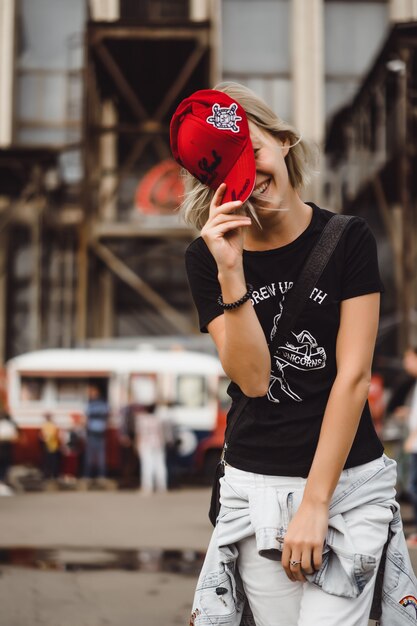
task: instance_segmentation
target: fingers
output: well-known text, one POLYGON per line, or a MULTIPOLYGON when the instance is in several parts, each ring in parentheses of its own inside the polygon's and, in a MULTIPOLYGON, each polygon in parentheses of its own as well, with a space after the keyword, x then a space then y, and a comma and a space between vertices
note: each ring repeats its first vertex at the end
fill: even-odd
POLYGON ((226 213, 230 212, 235 211, 241 207, 243 203, 239 200, 234 201, 230 201, 223 204, 223 200, 227 185, 223 182, 217 189, 214 195, 210 205, 210 215, 216 214, 218 209, 221 209, 221 211, 226 213))
POLYGON ((216 190, 211 203, 213 207, 218 207, 221 205, 227 186, 225 183, 221 183, 221 185, 216 190))
POLYGON ((289 547, 284 543, 284 547, 283 549, 281 562, 284 569, 288 578, 292 581, 296 582, 295 572, 292 571, 298 566, 294 565, 290 565, 290 560, 297 561, 301 561, 301 559, 296 559, 293 555, 289 547))
POLYGON ((314 548, 312 558, 312 563, 314 570, 318 570, 321 568, 323 560, 322 552, 323 550, 323 546, 318 546, 314 548))
POLYGON ((219 235, 224 235, 229 232, 237 228, 246 227, 251 225, 251 220, 243 216, 229 216, 232 218, 229 220, 224 220, 225 216, 220 216, 223 218, 216 226, 211 222, 206 224, 201 231, 201 235, 203 239, 207 238, 210 239, 219 235))
POLYGON ((201 232, 202 236, 224 235, 229 232, 235 229, 246 226, 250 226, 252 222, 248 216, 235 213, 242 207, 242 201, 232 201, 222 204, 222 201, 227 187, 225 183, 222 183, 215 192, 210 207, 210 213, 209 218, 206 223, 201 232))
POLYGON ((225 203, 218 206, 211 205, 210 212, 210 216, 212 217, 220 213, 231 213, 240 209, 242 205, 242 201, 232 201, 225 203))
POLYGON ((306 580, 304 573, 302 569, 302 561, 303 557, 301 556, 295 557, 292 553, 289 563, 289 568, 292 576, 295 581, 305 582, 306 580))
POLYGON ((312 553, 309 551, 303 552, 303 553, 301 561, 301 569, 304 575, 307 574, 313 574, 315 570, 314 565, 313 567, 312 553))
MULTIPOLYGON (((284 549, 282 555, 282 564, 288 578, 293 581, 306 582, 305 574, 313 574, 316 569, 320 569, 315 564, 314 558, 318 559, 318 554, 314 557, 314 553, 308 548, 304 547, 302 553, 298 550, 290 551, 291 549, 284 544, 284 549)), ((320 554, 320 561, 321 559, 321 550, 319 550, 320 554)))
POLYGON ((247 216, 243 215, 238 215, 232 214, 230 215, 226 214, 220 213, 213 217, 210 221, 211 226, 213 227, 230 222, 235 222, 242 223, 239 225, 244 225, 251 223, 251 218, 247 216))

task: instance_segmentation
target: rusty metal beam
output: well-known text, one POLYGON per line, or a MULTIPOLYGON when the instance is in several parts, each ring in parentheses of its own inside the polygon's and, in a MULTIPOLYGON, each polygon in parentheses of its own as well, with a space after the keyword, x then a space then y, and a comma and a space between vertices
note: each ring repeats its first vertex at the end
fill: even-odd
POLYGON ((158 123, 156 122, 151 125, 148 120, 147 122, 135 124, 121 124, 105 126, 97 124, 91 126, 91 131, 96 134, 136 134, 141 134, 145 133, 157 136, 160 134, 169 134, 169 124, 158 123))
POLYGON ((181 71, 170 88, 167 92, 162 102, 159 106, 153 118, 159 121, 161 121, 168 111, 172 104, 177 98, 200 61, 203 55, 207 51, 207 47, 199 43, 188 58, 181 71))
POLYGON ((14 210, 15 208, 14 203, 10 202, 6 208, 1 211, 0 216, 0 233, 4 230, 5 230, 8 225, 12 220, 14 216, 14 210))
POLYGON ((79 226, 78 233, 77 268, 77 281, 76 304, 76 339, 79 344, 83 344, 87 337, 87 300, 88 278, 88 250, 87 227, 84 222, 79 226))
POLYGON ((197 39, 208 42, 209 38, 208 31, 210 26, 210 22, 190 22, 190 28, 172 27, 165 27, 161 26, 153 27, 150 24, 146 26, 131 26, 121 27, 95 26, 91 32, 91 41, 94 44, 107 39, 112 40, 118 39, 122 40, 143 39, 163 39, 182 40, 197 39))
POLYGON ((159 314, 163 317, 180 332, 186 334, 194 332, 192 324, 165 300, 106 246, 96 241, 91 241, 90 245, 95 254, 108 266, 110 270, 129 286, 152 306, 157 310, 159 314))
POLYGON ((167 142, 161 136, 157 135, 153 137, 154 146, 158 154, 160 160, 162 161, 165 159, 172 158, 172 154, 167 142))
POLYGON ((97 43, 94 48, 103 64, 129 106, 138 119, 142 120, 148 118, 148 113, 140 101, 137 95, 128 82, 123 74, 114 58, 103 43, 97 43))
POLYGON ((171 239, 182 239, 190 241, 198 236, 198 232, 179 221, 175 215, 175 222, 171 216, 164 216, 154 220, 152 216, 147 216, 146 218, 138 221, 134 220, 127 222, 97 222, 92 225, 91 236, 95 239, 107 238, 120 239, 167 237, 171 239))
POLYGON ((120 168, 118 179, 111 192, 102 197, 101 201, 104 205, 104 209, 107 205, 107 204, 113 201, 118 191, 123 180, 130 171, 135 163, 142 153, 146 146, 152 139, 152 137, 148 135, 143 135, 136 140, 130 152, 120 168))

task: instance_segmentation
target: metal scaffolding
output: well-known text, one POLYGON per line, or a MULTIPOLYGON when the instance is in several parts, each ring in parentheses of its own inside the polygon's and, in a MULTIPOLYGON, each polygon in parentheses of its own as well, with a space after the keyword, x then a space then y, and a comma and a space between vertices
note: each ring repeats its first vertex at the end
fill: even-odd
POLYGON ((328 203, 339 211, 366 216, 377 235, 384 258, 382 264, 387 290, 387 313, 391 315, 398 329, 394 350, 401 352, 417 339, 416 309, 417 193, 417 148, 417 22, 395 25, 351 105, 342 110, 333 120, 327 133, 326 146, 327 161, 326 186, 328 203))
POLYGON ((80 345, 92 340, 146 336, 186 336, 198 331, 183 264, 184 250, 196 233, 182 224, 175 210, 178 200, 170 173, 169 121, 179 101, 193 91, 209 86, 213 55, 209 21, 194 22, 160 15, 153 21, 145 15, 126 20, 122 19, 112 22, 88 21, 86 29, 82 111, 77 120, 77 87, 73 85, 74 72, 68 72, 67 102, 65 126, 69 133, 65 145, 39 148, 23 145, 0 150, 0 237, 2 241, 0 260, 0 288, 2 296, 0 355, 2 361, 19 353, 38 348, 80 345), (64 182, 59 175, 64 159, 76 158, 78 152, 82 158, 82 183, 64 182), (157 197, 152 209, 140 204, 154 193, 157 197), (153 178, 150 188, 143 189, 151 170, 153 178))
POLYGON ((85 173, 84 201, 86 220, 85 253, 79 274, 88 273, 85 285, 94 283, 94 289, 89 290, 88 311, 96 327, 89 326, 87 320, 80 318, 78 322, 79 338, 118 335, 116 324, 134 325, 138 334, 186 334, 195 331, 182 260, 185 247, 195 233, 181 225, 176 215, 147 214, 140 205, 134 207, 132 191, 149 170, 170 158, 169 139, 169 121, 179 101, 194 90, 208 86, 210 70, 210 42, 208 22, 134 24, 120 21, 116 22, 89 22, 87 30, 86 84, 84 161, 85 173), (88 266, 88 249, 94 253, 94 258, 88 266))

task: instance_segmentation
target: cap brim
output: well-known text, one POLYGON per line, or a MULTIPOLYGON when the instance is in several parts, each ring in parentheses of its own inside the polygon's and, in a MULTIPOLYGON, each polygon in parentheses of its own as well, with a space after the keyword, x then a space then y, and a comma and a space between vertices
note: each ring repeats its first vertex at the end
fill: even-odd
POLYGON ((222 201, 223 203, 238 200, 245 202, 251 195, 255 186, 256 178, 256 167, 254 154, 252 144, 250 140, 248 140, 238 159, 223 182, 226 183, 227 187, 222 201))

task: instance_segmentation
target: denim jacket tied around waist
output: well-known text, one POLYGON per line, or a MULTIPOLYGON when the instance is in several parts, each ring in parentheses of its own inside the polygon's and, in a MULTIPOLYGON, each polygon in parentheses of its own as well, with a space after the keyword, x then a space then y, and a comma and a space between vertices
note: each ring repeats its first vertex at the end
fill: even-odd
MULTIPOLYGON (((367 504, 379 504, 390 512, 390 521, 387 541, 379 569, 370 618, 378 620, 379 626, 396 626, 417 625, 417 581, 413 572, 403 532, 399 506, 395 499, 396 463, 384 455, 379 461, 369 463, 366 470, 353 479, 341 477, 329 507, 329 526, 324 549, 322 566, 318 571, 306 576, 310 583, 317 585, 327 593, 352 599, 359 595, 375 572, 376 560, 373 555, 358 553, 344 520, 345 513, 367 504)), ((302 493, 279 491, 270 488, 256 489, 248 502, 242 502, 223 477, 221 488, 221 508, 198 581, 194 598, 190 626, 256 626, 246 598, 236 564, 238 555, 237 542, 255 533, 259 553, 267 558, 280 558, 285 535, 289 522, 301 503, 302 493)))

